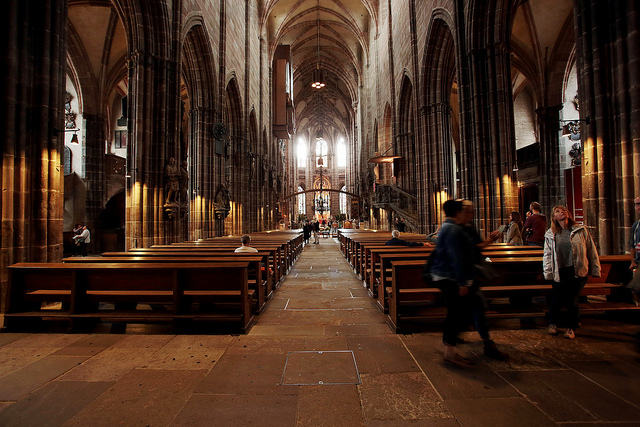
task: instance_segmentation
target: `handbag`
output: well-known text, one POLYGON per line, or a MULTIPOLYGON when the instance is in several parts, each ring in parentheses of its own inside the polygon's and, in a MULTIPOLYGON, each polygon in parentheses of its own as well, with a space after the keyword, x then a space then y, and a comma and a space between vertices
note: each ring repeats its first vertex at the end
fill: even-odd
POLYGON ((474 279, 482 284, 490 284, 497 279, 498 275, 494 269, 489 262, 483 260, 481 262, 474 264, 474 279))

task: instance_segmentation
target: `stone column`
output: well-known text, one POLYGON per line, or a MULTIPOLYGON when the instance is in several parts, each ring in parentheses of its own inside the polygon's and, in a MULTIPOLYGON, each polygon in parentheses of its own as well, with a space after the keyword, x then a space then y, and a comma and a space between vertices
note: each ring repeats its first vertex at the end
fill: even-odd
POLYGON ((87 189, 86 198, 86 223, 92 233, 92 242, 96 252, 101 252, 100 241, 100 237, 97 228, 97 221, 106 203, 105 196, 105 150, 104 146, 105 136, 105 118, 101 116, 90 114, 84 114, 85 144, 86 153, 85 158, 85 181, 87 189))
POLYGON ((564 178, 561 172, 559 154, 559 140, 558 136, 559 128, 559 113, 562 106, 541 107, 536 110, 540 139, 540 176, 541 182, 540 201, 543 212, 549 212, 553 206, 566 203, 566 199, 564 185, 564 178))
POLYGON ((471 199, 475 203, 477 223, 481 231, 490 232, 503 222, 510 212, 518 207, 517 192, 517 182, 513 168, 515 161, 515 133, 513 119, 513 101, 510 68, 510 53, 505 43, 499 42, 481 49, 475 49, 468 53, 470 86, 469 93, 461 92, 462 115, 461 119, 469 133, 461 139, 462 177, 463 182, 462 196, 471 199))
POLYGON ((63 167, 61 163, 63 153, 64 133, 55 133, 54 128, 64 129, 67 0, 24 0, 5 3, 0 21, 5 37, 0 47, 0 65, 3 71, 3 78, 0 82, 0 97, 3 101, 0 134, 2 141, 2 172, 0 264, 0 299, 4 310, 8 266, 16 262, 43 262, 60 261, 63 253, 62 231, 63 227, 63 167))
POLYGON ((171 219, 167 217, 163 206, 165 202, 165 167, 170 156, 180 160, 177 128, 179 105, 180 104, 177 67, 175 62, 167 58, 162 58, 147 52, 137 51, 132 54, 129 65, 129 117, 131 117, 129 131, 128 160, 131 178, 127 182, 126 233, 126 248, 149 247, 154 244, 163 244, 179 240, 179 218, 171 219))
POLYGON ((581 133, 583 145, 583 200, 586 225, 596 241, 601 254, 620 253, 627 249, 626 244, 634 217, 633 197, 640 193, 640 91, 640 4, 634 1, 579 0, 575 2, 576 47, 579 73, 578 81, 581 119, 589 117, 589 124, 581 122, 581 133))

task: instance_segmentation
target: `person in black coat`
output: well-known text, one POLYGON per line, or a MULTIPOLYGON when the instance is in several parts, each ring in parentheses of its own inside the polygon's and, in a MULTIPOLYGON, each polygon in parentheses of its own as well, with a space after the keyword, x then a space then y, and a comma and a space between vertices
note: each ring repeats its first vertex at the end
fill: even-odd
POLYGON ((303 226, 303 235, 304 243, 308 245, 309 241, 311 233, 311 227, 309 223, 307 222, 305 222, 303 226))
POLYGON ((392 233, 392 239, 391 239, 385 243, 385 245, 394 246, 428 246, 431 245, 427 243, 413 242, 406 241, 399 238, 400 234, 401 233, 397 230, 393 230, 392 233))

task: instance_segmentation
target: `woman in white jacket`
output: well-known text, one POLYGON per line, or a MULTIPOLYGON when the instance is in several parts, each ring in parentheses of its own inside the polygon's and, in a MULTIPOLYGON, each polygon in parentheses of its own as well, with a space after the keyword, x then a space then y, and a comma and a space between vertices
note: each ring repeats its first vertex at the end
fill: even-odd
POLYGON ((557 322, 559 313, 564 305, 568 310, 568 327, 564 336, 569 339, 574 339, 579 319, 579 295, 586 283, 588 274, 600 278, 600 265, 597 250, 592 238, 586 228, 576 223, 571 216, 570 212, 563 206, 555 206, 552 212, 552 225, 545 235, 543 262, 544 276, 546 280, 553 280, 552 291, 552 297, 550 307, 548 332, 552 335, 557 334, 557 322))

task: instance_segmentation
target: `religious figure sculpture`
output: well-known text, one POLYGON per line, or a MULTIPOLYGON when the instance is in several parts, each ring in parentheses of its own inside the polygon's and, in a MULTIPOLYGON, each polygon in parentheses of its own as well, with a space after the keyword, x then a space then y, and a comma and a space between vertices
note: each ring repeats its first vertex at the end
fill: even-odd
POLYGON ((216 195, 215 200, 215 212, 216 216, 220 219, 224 219, 228 214, 230 210, 230 193, 227 186, 223 185, 222 184, 216 195))
POLYGON ((174 157, 171 157, 168 162, 165 168, 166 190, 166 196, 165 205, 172 205, 177 204, 177 198, 179 194, 180 186, 179 180, 180 178, 180 172, 176 164, 176 161, 174 157))

